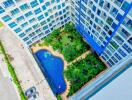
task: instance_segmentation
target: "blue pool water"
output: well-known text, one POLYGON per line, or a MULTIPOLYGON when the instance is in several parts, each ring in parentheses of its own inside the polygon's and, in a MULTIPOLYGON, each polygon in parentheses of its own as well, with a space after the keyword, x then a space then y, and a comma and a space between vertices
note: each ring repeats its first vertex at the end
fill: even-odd
POLYGON ((53 55, 48 51, 43 49, 44 50, 40 50, 34 54, 36 55, 38 62, 39 60, 40 66, 40 67, 43 73, 48 81, 49 84, 51 88, 55 94, 59 94, 63 93, 66 89, 66 84, 64 79, 63 74, 64 63, 62 59, 53 55))

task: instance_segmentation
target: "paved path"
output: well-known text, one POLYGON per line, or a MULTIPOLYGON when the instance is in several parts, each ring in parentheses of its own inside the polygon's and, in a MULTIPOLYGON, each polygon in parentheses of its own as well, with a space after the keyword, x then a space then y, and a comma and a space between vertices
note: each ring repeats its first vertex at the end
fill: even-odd
POLYGON ((39 92, 39 96, 37 100, 54 100, 56 99, 51 90, 49 86, 42 73, 37 64, 33 58, 33 57, 30 53, 27 48, 23 48, 21 45, 21 42, 17 39, 15 35, 7 29, 5 28, 1 29, 0 30, 0 39, 1 39, 4 46, 8 54, 13 58, 15 59, 11 62, 21 83, 21 85, 25 92, 28 88, 29 88, 33 86, 35 86, 36 87, 38 92, 39 92))
POLYGON ((91 52, 89 51, 88 51, 84 53, 74 60, 72 62, 68 63, 68 66, 77 61, 81 59, 83 59, 91 52))

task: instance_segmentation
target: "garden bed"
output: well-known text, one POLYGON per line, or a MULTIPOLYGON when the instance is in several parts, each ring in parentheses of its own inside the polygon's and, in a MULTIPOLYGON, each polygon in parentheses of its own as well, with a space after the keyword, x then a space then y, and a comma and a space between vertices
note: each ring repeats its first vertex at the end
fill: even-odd
POLYGON ((66 78, 70 83, 71 84, 69 92, 67 96, 70 96, 76 92, 83 86, 92 79, 94 78, 100 73, 107 68, 105 66, 100 59, 93 54, 91 53, 92 54, 88 54, 86 57, 86 58, 79 60, 74 63, 73 63, 67 67, 67 68, 64 73, 66 78))
POLYGON ((88 44, 84 42, 83 38, 81 36, 76 30, 73 24, 69 23, 71 24, 66 24, 64 28, 65 29, 58 29, 54 31, 47 37, 43 39, 44 41, 45 42, 41 45, 50 45, 52 46, 54 50, 58 50, 61 54, 63 54, 66 61, 69 62, 73 61, 76 58, 88 50, 89 50, 89 48, 88 44))

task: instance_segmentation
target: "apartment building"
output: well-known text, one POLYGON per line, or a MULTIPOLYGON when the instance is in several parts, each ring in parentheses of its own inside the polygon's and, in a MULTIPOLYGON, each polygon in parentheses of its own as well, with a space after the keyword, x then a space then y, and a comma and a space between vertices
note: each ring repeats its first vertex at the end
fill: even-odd
POLYGON ((52 30, 56 29, 63 26, 64 25, 70 21, 69 7, 69 3, 65 0, 1 0, 0 3, 0 16, 3 23, 10 28, 11 31, 27 46, 29 46, 39 40, 43 38, 52 32, 52 30))
POLYGON ((103 60, 111 67, 112 66, 116 66, 124 60, 132 56, 132 1, 130 0, 71 0, 71 15, 72 20, 75 25, 77 30, 78 30, 83 37, 103 60))

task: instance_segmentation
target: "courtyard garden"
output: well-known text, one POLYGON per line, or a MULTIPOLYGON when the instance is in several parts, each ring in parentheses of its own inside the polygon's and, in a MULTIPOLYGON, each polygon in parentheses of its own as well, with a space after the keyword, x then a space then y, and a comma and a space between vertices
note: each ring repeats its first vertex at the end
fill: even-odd
POLYGON ((54 31, 49 35, 47 36, 49 37, 44 38, 44 44, 42 45, 48 45, 52 46, 54 50, 58 50, 61 54, 63 54, 64 57, 67 62, 71 62, 72 61, 79 56, 88 50, 89 50, 90 47, 86 44, 88 43, 85 43, 83 39, 80 35, 75 29, 73 24, 65 24, 67 25, 63 28, 65 29, 58 29, 54 31))
MULTIPOLYGON (((104 64, 99 58, 98 56, 90 51, 90 46, 84 41, 82 37, 76 30, 73 24, 71 23, 67 23, 64 28, 60 28, 54 31, 46 37, 47 38, 42 39, 41 43, 38 44, 38 46, 42 46, 51 47, 53 50, 58 52, 64 56, 64 59, 67 63, 66 69, 64 71, 64 76, 66 80, 70 83, 69 86, 68 93, 65 95, 68 97, 72 95, 78 91, 81 88, 85 85, 91 80, 94 78, 103 71, 107 68, 104 64)), ((59 98, 60 98, 60 96, 56 96, 59 98)))

